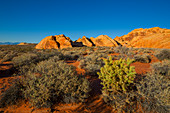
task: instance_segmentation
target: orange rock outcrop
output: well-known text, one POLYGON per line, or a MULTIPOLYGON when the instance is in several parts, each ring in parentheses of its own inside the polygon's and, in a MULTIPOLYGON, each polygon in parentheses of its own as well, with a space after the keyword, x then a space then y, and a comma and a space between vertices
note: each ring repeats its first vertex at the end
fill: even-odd
POLYGON ((16 45, 28 45, 28 43, 22 42, 18 44, 16 45))
POLYGON ((45 38, 39 43, 37 44, 35 48, 38 49, 58 49, 61 48, 59 49, 70 47, 72 47, 71 41, 69 37, 67 37, 64 35, 57 35, 53 36, 49 36, 45 38))
POLYGON ((119 37, 117 37, 114 39, 122 45, 129 47, 136 47, 141 48, 139 47, 150 48, 170 48, 170 29, 163 29, 158 27, 154 27, 154 28, 145 29, 141 28, 140 29, 136 29, 132 31, 126 35, 119 37))
POLYGON ((106 46, 113 47, 118 46, 117 42, 113 39, 106 35, 101 35, 95 38, 92 37, 90 38, 92 42, 93 42, 95 46, 106 46))
POLYGON ((119 45, 121 45, 129 47, 136 47, 141 48, 139 47, 148 48, 170 48, 170 29, 163 29, 158 27, 154 27, 154 28, 145 29, 141 28, 140 29, 136 29, 132 31, 126 35, 120 36, 122 37, 117 37, 113 39, 106 35, 101 35, 95 38, 91 37, 90 39, 84 36, 76 41, 73 41, 68 37, 62 34, 62 35, 49 36, 43 39, 40 43, 36 45, 36 49, 59 49, 71 47, 75 47, 90 46, 88 47, 97 46, 104 46, 115 47, 119 45))
POLYGON ((85 36, 83 36, 82 39, 80 38, 75 42, 80 42, 85 46, 93 47, 92 46, 94 45, 92 41, 88 38, 85 36))

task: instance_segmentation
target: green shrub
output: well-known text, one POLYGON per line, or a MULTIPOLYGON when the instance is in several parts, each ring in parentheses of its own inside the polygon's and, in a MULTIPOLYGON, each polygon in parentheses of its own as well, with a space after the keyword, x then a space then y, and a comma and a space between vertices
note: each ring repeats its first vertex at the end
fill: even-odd
POLYGON ((62 59, 65 60, 76 60, 81 56, 83 56, 83 53, 81 51, 75 52, 77 51, 73 52, 75 51, 63 51, 62 53, 63 55, 62 59))
POLYGON ((100 71, 99 73, 98 71, 99 79, 101 79, 101 84, 103 85, 102 92, 104 100, 109 104, 116 110, 120 111, 124 110, 125 111, 129 110, 133 111, 134 109, 135 108, 130 107, 136 105, 135 102, 135 93, 132 91, 136 89, 135 88, 134 85, 133 85, 136 72, 135 71, 134 67, 130 66, 130 64, 135 60, 126 59, 128 60, 122 60, 124 59, 116 60, 114 63, 111 57, 108 59, 104 60, 105 62, 104 68, 103 66, 100 71))
POLYGON ((169 59, 170 59, 170 50, 168 49, 160 49, 156 50, 154 55, 160 60, 169 59))
POLYGON ((25 53, 21 55, 13 58, 12 61, 14 63, 14 67, 20 67, 24 65, 28 64, 34 60, 38 57, 35 53, 25 53))
POLYGON ((25 88, 24 93, 26 99, 29 99, 30 103, 34 106, 39 108, 40 107, 50 107, 54 104, 58 102, 64 102, 68 103, 73 102, 82 102, 88 97, 89 87, 89 83, 87 79, 82 76, 78 75, 77 74, 74 67, 69 65, 68 65, 62 61, 56 61, 53 59, 48 59, 50 60, 43 61, 39 63, 38 64, 33 71, 28 73, 25 78, 26 78, 23 82, 25 88))
POLYGON ((142 52, 145 53, 151 53, 151 50, 150 49, 146 49, 142 52))
POLYGON ((133 58, 133 55, 136 53, 133 52, 133 48, 128 48, 124 46, 118 46, 114 48, 114 52, 116 53, 120 53, 117 58, 118 60, 121 59, 133 58))
POLYGON ((142 107, 145 112, 151 112, 164 113, 168 113, 170 110, 170 93, 170 84, 169 79, 165 79, 164 76, 160 75, 157 73, 148 73, 145 78, 141 79, 143 80, 139 82, 141 83, 137 85, 138 92, 141 96, 144 99, 137 102, 139 102, 139 103, 142 107))
POLYGON ((9 52, 5 55, 1 61, 2 64, 2 62, 11 61, 16 55, 17 57, 17 53, 12 51, 13 52, 9 52))
POLYGON ((152 73, 153 73, 164 76, 166 79, 170 79, 170 60, 163 60, 162 62, 158 62, 151 64, 152 69, 152 73))
POLYGON ((130 84, 133 83, 135 76, 136 73, 134 67, 129 65, 135 60, 133 60, 127 59, 127 61, 122 59, 118 60, 117 59, 114 63, 111 56, 109 59, 104 59, 105 63, 104 67, 102 67, 100 71, 101 71, 100 73, 98 72, 99 77, 102 81, 103 89, 107 89, 108 91, 112 91, 116 90, 117 91, 126 92, 129 88, 130 84))
POLYGON ((138 54, 134 56, 135 61, 145 63, 150 63, 151 61, 151 56, 148 54, 141 54, 143 55, 138 54))
POLYGON ((80 61, 79 67, 85 69, 86 70, 86 74, 89 75, 97 76, 97 72, 101 70, 100 69, 104 64, 103 60, 102 59, 103 57, 107 58, 107 55, 103 53, 93 53, 93 54, 83 57, 81 57, 77 60, 80 61))
POLYGON ((19 81, 18 79, 17 81, 4 92, 0 95, 0 108, 6 107, 7 105, 11 105, 18 104, 19 100, 23 99, 24 97, 24 96, 21 89, 22 89, 22 86, 20 82, 19 81))
POLYGON ((51 51, 48 50, 44 50, 39 52, 35 52, 29 53, 31 52, 25 53, 24 53, 18 56, 13 58, 12 61, 14 64, 15 69, 19 71, 21 75, 22 74, 27 73, 28 70, 33 69, 36 65, 38 63, 41 61, 48 59, 56 55, 60 57, 60 59, 63 58, 61 53, 60 52, 51 50, 51 51))
POLYGON ((2 58, 9 52, 7 51, 0 51, 0 59, 4 59, 2 58))

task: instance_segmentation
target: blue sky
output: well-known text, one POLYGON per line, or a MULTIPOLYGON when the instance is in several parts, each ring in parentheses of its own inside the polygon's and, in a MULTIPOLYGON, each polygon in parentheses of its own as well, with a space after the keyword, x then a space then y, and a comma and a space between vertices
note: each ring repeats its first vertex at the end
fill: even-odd
POLYGON ((51 35, 55 35, 64 34, 74 40, 78 39, 78 38, 83 36, 92 37, 96 37, 102 34, 107 35, 113 38, 124 35, 136 28, 146 28, 157 27, 166 28, 170 29, 170 0, 0 0, 0 42, 4 42, 8 41, 13 42, 32 42, 37 43, 47 36, 51 35))

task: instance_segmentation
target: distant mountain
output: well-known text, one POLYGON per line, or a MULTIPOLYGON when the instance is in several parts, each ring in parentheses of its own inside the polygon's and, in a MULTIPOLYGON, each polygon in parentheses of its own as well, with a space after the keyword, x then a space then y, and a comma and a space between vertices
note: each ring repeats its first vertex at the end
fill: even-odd
POLYGON ((0 45, 16 45, 20 43, 21 42, 0 42, 0 45))

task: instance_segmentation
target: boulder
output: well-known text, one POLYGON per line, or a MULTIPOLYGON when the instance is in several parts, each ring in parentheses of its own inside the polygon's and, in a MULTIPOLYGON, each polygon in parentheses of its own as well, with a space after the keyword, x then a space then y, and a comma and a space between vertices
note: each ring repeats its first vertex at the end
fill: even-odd
POLYGON ((64 35, 57 35, 53 36, 49 36, 45 38, 39 43, 37 44, 35 48, 38 49, 58 49, 61 48, 59 49, 70 47, 72 47, 71 41, 69 37, 67 37, 64 35))
POLYGON ((117 42, 113 39, 106 35, 101 35, 95 38, 92 37, 90 38, 92 42, 93 42, 95 46, 105 46, 114 47, 118 46, 117 42))
POLYGON ((85 46, 91 47, 94 46, 93 42, 88 38, 85 36, 83 36, 82 39, 80 38, 75 42, 83 42, 81 43, 85 46))
POLYGON ((56 39, 56 40, 59 44, 59 48, 61 49, 65 48, 72 47, 71 40, 70 38, 65 36, 66 35, 61 34, 63 35, 55 35, 56 39))
POLYGON ((41 42, 37 44, 35 48, 38 49, 58 49, 59 47, 58 43, 56 41, 55 36, 47 36, 47 37, 40 41, 41 42))

